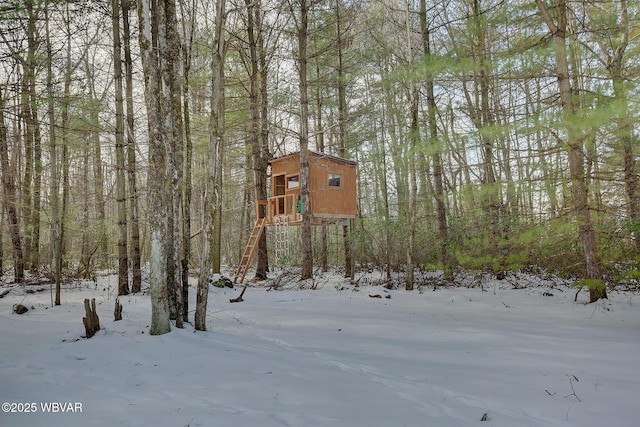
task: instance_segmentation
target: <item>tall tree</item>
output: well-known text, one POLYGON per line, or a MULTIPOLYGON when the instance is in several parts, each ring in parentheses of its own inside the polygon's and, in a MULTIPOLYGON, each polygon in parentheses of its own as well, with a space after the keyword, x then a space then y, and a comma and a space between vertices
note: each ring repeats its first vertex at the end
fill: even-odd
POLYGON ((176 327, 182 328, 183 322, 183 287, 188 285, 182 282, 182 230, 182 200, 184 137, 182 115, 182 102, 181 75, 180 70, 182 46, 179 34, 177 19, 177 10, 175 0, 164 0, 163 5, 164 26, 160 27, 160 60, 162 68, 163 88, 164 143, 167 153, 167 173, 166 182, 170 184, 170 188, 167 192, 170 200, 169 210, 170 216, 169 231, 170 229, 169 245, 167 249, 168 261, 168 275, 171 317, 176 320, 176 327))
POLYGON ((431 30, 428 23, 426 0, 420 0, 420 6, 419 17, 425 66, 427 67, 425 78, 425 87, 427 107, 427 115, 429 134, 428 140, 430 145, 430 152, 432 153, 433 165, 434 196, 436 203, 436 213, 438 224, 438 234, 440 249, 440 258, 444 272, 445 278, 451 278, 452 274, 448 244, 448 230, 445 200, 441 146, 438 136, 437 115, 437 109, 434 86, 435 86, 433 72, 431 68, 434 58, 431 51, 431 30))
POLYGON ((51 212, 50 227, 51 239, 50 243, 51 247, 51 269, 54 279, 56 289, 55 296, 55 305, 61 305, 62 236, 61 227, 61 216, 59 194, 59 175, 58 146, 56 136, 54 82, 53 70, 52 66, 53 60, 53 51, 50 30, 50 19, 48 1, 45 1, 44 11, 45 27, 45 39, 47 55, 47 109, 49 125, 49 134, 50 178, 50 198, 51 212))
POLYGON ((20 233, 19 217, 17 207, 17 200, 15 180, 15 172, 13 168, 9 163, 8 150, 9 146, 8 135, 4 115, 6 103, 4 93, 0 93, 0 172, 2 175, 2 182, 3 198, 2 205, 7 214, 8 226, 12 245, 14 272, 14 282, 19 283, 24 280, 24 262, 22 244, 22 239, 20 233))
POLYGON ((302 222, 301 223, 302 259, 301 280, 311 279, 313 275, 313 256, 309 183, 309 111, 307 65, 308 61, 307 52, 309 28, 308 24, 309 6, 306 0, 297 0, 295 10, 291 2, 291 11, 296 23, 298 50, 297 48, 296 62, 298 74, 299 96, 299 133, 300 155, 300 189, 302 222))
MULTIPOLYGON (((343 21, 342 4, 342 0, 335 0, 335 7, 336 33, 337 58, 336 75, 337 75, 338 109, 338 153, 340 157, 347 158, 347 144, 346 139, 348 116, 348 110, 346 96, 347 89, 346 80, 344 58, 344 48, 346 44, 345 30, 343 21)), ((349 226, 347 222, 342 225, 343 238, 345 277, 352 278, 354 274, 352 262, 352 255, 349 234, 349 226)))
POLYGON ((149 139, 148 205, 149 209, 148 215, 150 231, 150 288, 152 315, 150 334, 159 335, 169 332, 171 328, 169 316, 169 300, 167 284, 167 215, 169 211, 164 183, 166 179, 166 155, 162 132, 164 127, 162 102, 162 78, 160 60, 158 49, 160 26, 166 25, 161 11, 163 7, 162 0, 138 0, 138 13, 140 29, 139 38, 141 56, 145 82, 145 94, 149 139))
POLYGON ((74 30, 72 26, 73 19, 69 3, 65 3, 63 15, 65 38, 65 49, 64 84, 62 102, 60 109, 61 125, 60 123, 61 138, 62 200, 60 215, 61 264, 63 268, 67 267, 65 261, 70 246, 68 232, 68 228, 67 218, 69 217, 71 192, 70 183, 70 147, 71 143, 70 138, 72 132, 71 125, 71 115, 70 111, 72 102, 71 90, 73 75, 79 63, 72 62, 72 42, 74 30))
POLYGON ((125 169, 124 106, 122 64, 122 50, 120 30, 120 0, 111 0, 114 75, 115 95, 115 142, 116 164, 116 191, 118 234, 118 295, 125 295, 129 294, 127 235, 126 192, 125 169))
POLYGON ((182 273, 183 317, 184 321, 188 321, 189 305, 189 288, 188 284, 189 274, 189 262, 191 255, 191 213, 192 187, 192 157, 193 147, 191 129, 190 94, 190 79, 194 42, 194 36, 196 29, 197 2, 195 0, 188 6, 184 0, 179 3, 182 9, 182 24, 184 45, 182 58, 183 62, 183 94, 184 158, 184 169, 183 173, 184 181, 182 200, 182 234, 183 246, 181 268, 182 273))
MULTIPOLYGON (((260 122, 259 141, 261 157, 256 172, 262 179, 263 190, 259 190, 266 196, 267 192, 267 175, 268 161, 271 156, 269 146, 269 107, 268 84, 269 62, 267 56, 265 33, 268 27, 264 23, 264 13, 262 9, 262 3, 258 1, 255 5, 255 27, 257 31, 256 43, 258 60, 259 80, 259 108, 260 114, 259 118, 260 122)), ((268 269, 267 245, 266 236, 261 237, 258 248, 257 271, 264 271, 266 276, 268 269)))
POLYGON ((569 66, 567 48, 567 39, 569 32, 567 21, 568 8, 564 0, 555 0, 551 8, 542 0, 535 0, 544 21, 551 33, 555 55, 555 63, 562 110, 565 117, 564 123, 566 127, 571 186, 572 203, 578 225, 578 231, 583 250, 586 272, 586 277, 590 292, 590 302, 594 302, 602 298, 607 298, 601 261, 599 255, 588 199, 588 189, 586 183, 585 171, 584 144, 585 136, 576 125, 575 118, 579 113, 573 91, 569 66))
POLYGON ((416 176, 416 161, 418 142, 420 138, 419 127, 419 91, 417 83, 413 75, 414 56, 412 38, 412 29, 410 23, 410 5, 408 0, 406 6, 406 35, 407 49, 408 81, 407 96, 410 118, 408 140, 409 138, 408 163, 409 195, 409 204, 407 212, 407 227, 406 232, 407 236, 406 249, 406 275, 405 290, 413 290, 414 286, 415 250, 416 216, 416 206, 418 194, 418 190, 416 176))
POLYGON ((37 24, 41 19, 42 6, 36 2, 26 2, 27 22, 26 28, 27 48, 26 58, 22 59, 23 75, 21 110, 24 126, 25 162, 22 190, 22 198, 25 233, 24 245, 26 266, 34 272, 40 271, 40 227, 41 205, 42 165, 42 139, 40 128, 38 109, 39 98, 36 91, 37 79, 37 71, 39 67, 38 51, 42 41, 37 29, 37 24))
MULTIPOLYGON (((264 46, 258 46, 263 40, 261 36, 262 32, 261 1, 245 0, 245 4, 247 16, 247 35, 249 54, 249 76, 250 80, 249 91, 249 107, 251 119, 250 142, 252 157, 255 200, 267 200, 267 164, 269 157, 268 145, 261 137, 260 94, 259 86, 260 76, 259 48, 264 50, 264 46)), ((258 241, 255 279, 266 280, 268 268, 267 245, 267 233, 263 233, 258 241)), ((260 215, 266 215, 266 212, 261 212, 260 215)))
POLYGON ((472 30, 470 35, 471 49, 470 53, 474 62, 471 82, 474 90, 469 90, 465 81, 464 90, 465 96, 470 112, 471 119, 478 132, 482 162, 481 176, 482 182, 482 206, 489 223, 489 252, 494 262, 501 257, 499 244, 500 240, 499 217, 499 192, 494 162, 494 137, 491 131, 495 124, 495 119, 491 105, 492 64, 489 43, 487 39, 488 32, 486 12, 481 8, 480 0, 473 0, 472 5, 473 15, 471 19, 472 30))
POLYGON ((226 13, 226 0, 218 0, 216 9, 214 47, 212 54, 212 84, 211 109, 209 121, 209 137, 207 159, 207 172, 205 210, 205 236, 201 260, 196 299, 195 330, 206 331, 206 312, 208 296, 208 285, 211 273, 220 273, 222 209, 222 172, 225 123, 224 119, 225 109, 224 84, 225 79, 224 68, 226 50, 225 43, 226 13))
POLYGON ((121 6, 123 26, 123 44, 125 79, 126 117, 126 142, 127 174, 129 209, 130 243, 130 262, 132 274, 131 290, 135 293, 141 292, 142 277, 141 262, 138 185, 137 184, 136 147, 134 127, 135 113, 133 99, 134 95, 133 68, 133 63, 131 51, 130 11, 133 5, 132 0, 121 0, 121 6))
POLYGON ((211 184, 210 191, 211 203, 209 207, 210 222, 207 234, 211 244, 211 265, 213 273, 220 273, 221 264, 222 226, 222 193, 224 154, 225 122, 225 63, 226 53, 225 36, 227 12, 226 7, 226 0, 217 1, 215 28, 215 37, 211 65, 212 81, 211 108, 209 122, 209 172, 208 183, 211 184))

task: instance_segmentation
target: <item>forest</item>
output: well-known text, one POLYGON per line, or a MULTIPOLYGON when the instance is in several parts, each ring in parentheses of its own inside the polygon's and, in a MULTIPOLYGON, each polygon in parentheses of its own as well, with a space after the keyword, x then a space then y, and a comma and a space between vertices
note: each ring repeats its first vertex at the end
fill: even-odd
MULTIPOLYGON (((358 268, 384 270, 389 281, 399 276, 405 290, 420 285, 416 271, 440 271, 443 284, 462 270, 482 270, 500 277, 509 271, 524 270, 567 277, 589 290, 591 303, 607 297, 607 288, 634 283, 640 275, 640 193, 638 169, 640 53, 640 3, 626 0, 216 0, 7 0, 0 2, 0 145, 1 199, 0 256, 2 272, 17 283, 44 277, 57 284, 56 304, 60 304, 60 282, 70 278, 90 279, 104 270, 117 271, 120 296, 149 289, 153 306, 152 334, 167 333, 171 317, 179 328, 188 315, 189 274, 198 274, 195 329, 203 329, 210 275, 238 265, 256 220, 256 204, 270 195, 270 159, 300 152, 302 225, 291 231, 289 266, 300 266, 300 279, 311 278, 315 271, 334 268, 351 277, 358 268), (357 163, 357 217, 341 225, 312 226, 307 175, 310 152, 325 153, 357 163)), ((255 278, 265 278, 274 259, 269 232, 258 243, 255 278)))

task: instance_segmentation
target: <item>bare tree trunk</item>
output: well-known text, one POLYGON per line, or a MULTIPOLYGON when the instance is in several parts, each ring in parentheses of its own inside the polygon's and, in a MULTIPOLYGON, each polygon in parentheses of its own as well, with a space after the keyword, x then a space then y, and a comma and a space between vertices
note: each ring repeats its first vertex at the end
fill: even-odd
MULTIPOLYGON (((260 1, 244 0, 247 12, 247 31, 249 48, 250 78, 249 98, 251 119, 250 141, 254 174, 254 189, 256 202, 267 198, 267 175, 268 147, 265 147, 260 137, 260 125, 261 119, 259 105, 259 82, 260 74, 258 52, 258 44, 261 40, 260 35, 261 31, 260 1)), ((268 265, 266 232, 261 234, 257 249, 257 262, 255 279, 263 280, 267 278, 268 265)), ((260 212, 258 216, 264 216, 267 212, 260 212)))
MULTIPOLYGON (((315 118, 315 143, 317 151, 321 153, 325 153, 324 128, 323 99, 323 89, 322 85, 316 85, 315 90, 316 111, 315 118)), ((320 230, 321 232, 321 247, 319 256, 320 260, 319 261, 322 272, 328 272, 328 247, 327 226, 323 223, 320 230)), ((319 82, 321 79, 321 72, 318 57, 316 57, 315 66, 316 73, 315 77, 319 82)))
MULTIPOLYGON (((478 131, 495 125, 490 105, 490 66, 486 43, 486 29, 483 22, 483 13, 480 9, 480 0, 474 0, 473 4, 474 10, 474 19, 475 35, 477 39, 476 53, 478 56, 477 83, 479 87, 480 103, 476 119, 478 131)), ((485 189, 484 207, 490 222, 490 251, 495 261, 501 257, 500 251, 499 208, 499 200, 496 175, 494 164, 494 141, 485 132, 481 132, 483 159, 483 182, 485 189)))
POLYGON ((98 234, 98 241, 96 243, 99 247, 98 251, 99 267, 103 268, 107 266, 109 262, 108 247, 109 240, 107 231, 106 222, 105 198, 104 191, 105 187, 104 182, 104 174, 102 160, 102 152, 100 138, 99 112, 94 108, 90 113, 92 130, 91 143, 94 149, 93 156, 94 188, 94 198, 96 209, 96 215, 98 234))
POLYGON ((112 14, 114 80, 115 90, 115 123, 116 183, 117 218, 118 226, 118 295, 125 295, 129 294, 128 271, 127 228, 126 198, 124 130, 124 110, 123 87, 120 28, 120 13, 119 0, 111 0, 112 14))
POLYGON ((48 0, 45 3, 45 19, 46 45, 48 61, 47 62, 47 107, 49 122, 50 175, 51 173, 50 192, 51 220, 50 219, 51 239, 51 268, 54 278, 56 290, 55 299, 55 305, 60 305, 61 277, 62 256, 61 249, 61 236, 59 192, 59 168, 56 136, 55 113, 52 62, 52 48, 49 30, 48 0))
POLYGON ((225 44, 224 34, 226 26, 226 0, 218 0, 216 10, 215 33, 212 67, 212 81, 211 114, 209 124, 209 145, 207 165, 207 178, 206 187, 207 197, 205 201, 205 239, 198 283, 195 319, 195 330, 206 331, 206 314, 208 295, 208 286, 210 273, 220 273, 221 238, 222 178, 225 103, 224 92, 224 78, 225 44))
POLYGON ((89 241, 89 153, 88 140, 83 144, 82 153, 82 205, 81 210, 82 214, 80 222, 81 224, 81 250, 79 271, 80 275, 83 279, 89 279, 91 271, 91 260, 92 252, 89 241))
MULTIPOLYGON (((417 189, 416 170, 416 156, 417 144, 419 137, 418 121, 419 107, 419 91, 413 77, 409 77, 409 86, 407 90, 407 95, 410 115, 409 138, 409 150, 408 168, 409 190, 409 204, 407 212, 407 225, 406 234, 407 238, 406 249, 406 275, 405 290, 413 290, 414 286, 414 272, 415 230, 417 189)), ((406 7, 406 18, 407 52, 409 69, 409 73, 413 72, 412 68, 414 59, 411 38, 409 2, 407 0, 406 7)))
POLYGON ((182 260, 182 232, 181 219, 183 172, 183 151, 184 147, 181 97, 182 93, 179 61, 181 57, 181 43, 178 31, 176 4, 174 0, 164 0, 161 4, 163 5, 164 25, 160 27, 160 60, 162 71, 164 92, 165 146, 168 151, 167 160, 167 180, 170 184, 170 204, 169 208, 171 225, 169 230, 172 234, 170 240, 170 246, 167 251, 171 275, 168 279, 173 286, 170 290, 170 307, 171 315, 176 321, 176 327, 183 328, 183 289, 182 260))
MULTIPOLYGON (((265 200, 267 196, 267 184, 268 178, 267 174, 268 162, 271 156, 269 145, 269 118, 268 75, 268 64, 264 36, 266 29, 263 21, 261 1, 255 1, 255 27, 257 30, 257 35, 256 39, 258 59, 259 81, 260 135, 259 140, 261 161, 257 172, 260 177, 262 190, 265 200)), ((263 272, 266 279, 266 274, 269 270, 269 262, 267 250, 267 240, 266 233, 263 233, 260 239, 258 247, 258 257, 256 263, 256 271, 263 272)))
POLYGON ((410 145, 409 164, 409 205, 407 213, 407 217, 406 270, 406 277, 405 290, 413 290, 415 280, 414 275, 415 263, 414 259, 415 253, 415 242, 416 202, 418 190, 416 176, 416 155, 417 143, 419 138, 418 119, 418 97, 419 95, 417 87, 412 82, 409 92, 409 102, 411 119, 410 126, 409 141, 410 145))
MULTIPOLYGON (((40 271, 40 248, 41 244, 40 231, 41 230, 42 182, 43 167, 42 160, 42 139, 37 111, 37 109, 33 109, 34 138, 33 145, 33 150, 34 172, 32 190, 31 217, 29 221, 29 228, 31 232, 30 247, 28 248, 29 264, 30 271, 36 272, 40 271)), ((34 106, 37 98, 34 85, 32 92, 32 102, 34 106)))
POLYGON ((101 129, 98 106, 103 102, 106 92, 98 96, 95 77, 91 71, 93 65, 85 58, 86 79, 88 83, 88 88, 91 96, 90 103, 91 107, 88 112, 89 134, 87 138, 88 151, 93 163, 92 167, 93 171, 93 205, 95 205, 96 237, 95 243, 96 247, 99 268, 105 268, 109 262, 108 245, 109 241, 106 229, 105 197, 104 192, 105 188, 100 135, 101 129))
MULTIPOLYGON (((268 178, 267 174, 268 162, 271 156, 269 145, 269 108, 268 85, 268 64, 264 36, 266 29, 263 20, 262 14, 261 1, 255 1, 255 26, 258 30, 256 41, 258 53, 259 79, 260 132, 260 147, 261 159, 259 175, 262 177, 265 199, 267 195, 267 184, 268 178)), ((258 248, 257 270, 267 272, 269 271, 269 263, 267 249, 267 242, 266 233, 262 234, 258 248)))
POLYGON ((24 85, 23 83, 21 114, 24 122, 25 164, 22 188, 22 213, 25 231, 24 245, 25 255, 25 267, 35 272, 39 271, 40 263, 40 234, 42 163, 42 149, 37 106, 40 101, 36 91, 36 71, 38 66, 37 51, 40 44, 36 27, 37 22, 41 19, 39 15, 42 9, 32 2, 26 2, 24 6, 27 12, 28 18, 26 29, 27 45, 26 59, 22 61, 24 85))
POLYGON ((131 0, 121 0, 123 21, 123 37, 125 80, 126 118, 126 138, 127 172, 129 206, 130 248, 130 263, 132 274, 131 292, 136 293, 141 292, 142 277, 141 262, 139 211, 139 200, 136 173, 137 173, 135 147, 133 88, 133 64, 131 54, 131 35, 129 15, 132 4, 131 0))
POLYGON ((590 291, 590 302, 594 302, 607 296, 602 267, 598 252, 594 230, 590 215, 584 165, 583 137, 572 122, 577 111, 571 85, 566 43, 567 31, 567 6, 563 0, 557 1, 555 6, 557 15, 557 22, 554 21, 547 6, 540 0, 535 0, 538 8, 553 38, 553 44, 555 52, 558 83, 562 108, 566 118, 568 154, 570 172, 572 201, 578 225, 578 231, 582 246, 585 259, 586 275, 590 291))
MULTIPOLYGON (((436 204, 436 213, 438 224, 438 233, 440 248, 440 258, 445 278, 449 280, 452 276, 452 268, 450 261, 448 242, 448 232, 443 177, 443 172, 441 150, 441 145, 438 139, 437 117, 436 119, 437 108, 434 91, 434 80, 432 74, 427 72, 425 90, 426 90, 428 122, 429 132, 429 140, 431 147, 433 162, 434 193, 436 204)), ((431 53, 430 30, 427 23, 426 4, 426 0, 420 0, 420 16, 421 32, 424 52, 427 61, 431 62, 431 53)))
POLYGON ((72 56, 72 31, 70 27, 71 16, 68 2, 65 6, 66 33, 66 50, 63 97, 60 116, 61 116, 62 152, 61 160, 62 176, 62 202, 60 218, 60 230, 61 252, 60 256, 61 264, 61 269, 66 268, 65 260, 68 248, 66 219, 68 218, 69 210, 70 183, 69 136, 70 128, 69 105, 71 102, 71 88, 73 73, 73 68, 71 60, 72 56))
POLYGON ((140 27, 140 48, 145 81, 145 98, 147 107, 149 140, 149 174, 148 178, 149 200, 150 254, 150 291, 152 310, 152 318, 150 330, 150 334, 159 335, 169 332, 171 328, 169 317, 169 302, 167 284, 166 254, 167 246, 166 238, 167 232, 167 218, 168 210, 164 182, 166 178, 166 154, 162 134, 163 127, 162 114, 162 97, 161 86, 162 80, 157 47, 159 26, 164 24, 158 13, 157 6, 154 0, 138 0, 138 12, 140 27))
MULTIPOLYGON (((405 163, 406 154, 404 148, 407 144, 403 144, 404 130, 404 119, 403 114, 400 115, 395 92, 390 88, 385 90, 385 105, 387 113, 387 126, 390 145, 388 152, 391 158, 396 190, 397 210, 399 218, 406 218, 409 201, 408 195, 409 187, 407 178, 408 174, 408 169, 405 163)), ((385 70, 385 73, 390 73, 390 70, 385 70)))
POLYGON ((387 154, 385 140, 385 127, 383 122, 380 132, 380 142, 376 143, 376 158, 378 161, 373 163, 380 165, 375 165, 377 180, 380 184, 380 188, 378 192, 382 194, 382 204, 381 208, 384 227, 384 259, 387 283, 391 281, 391 247, 392 235, 390 223, 391 219, 387 173, 387 154))
POLYGON ((300 8, 300 13, 298 25, 298 55, 297 59, 299 76, 300 118, 300 133, 299 137, 300 145, 300 179, 301 213, 302 217, 301 232, 302 248, 301 280, 313 278, 313 258, 310 199, 309 184, 309 150, 308 145, 309 139, 308 122, 309 118, 308 107, 307 55, 308 33, 308 6, 306 0, 299 0, 300 8))
POLYGON ((212 157, 210 163, 212 178, 211 196, 213 197, 210 211, 211 219, 209 234, 211 240, 212 268, 214 273, 220 273, 222 236, 221 230, 222 220, 222 192, 225 126, 225 72, 224 67, 226 50, 224 36, 226 21, 226 0, 219 0, 217 4, 215 30, 216 28, 216 36, 212 58, 212 85, 211 112, 209 125, 210 129, 210 149, 209 153, 212 157))
MULTIPOLYGON (((242 199, 243 200, 239 222, 239 227, 237 251, 237 262, 239 263, 242 259, 244 252, 244 248, 243 243, 247 241, 247 237, 252 232, 248 231, 253 229, 252 213, 255 212, 252 195, 255 193, 255 186, 246 185, 243 190, 242 199)), ((250 140, 247 144, 249 149, 245 151, 245 165, 252 165, 251 168, 246 168, 244 178, 246 183, 254 183, 255 166, 253 164, 253 155, 250 140)), ((257 278, 254 280, 262 280, 257 278)))
POLYGON ((200 268, 196 293, 196 306, 194 320, 194 330, 206 331, 206 314, 208 299, 210 272, 210 252, 208 240, 206 236, 203 240, 203 246, 201 252, 200 268))
MULTIPOLYGON (((191 134, 190 113, 189 74, 190 76, 194 31, 194 27, 196 20, 197 9, 195 0, 191 8, 187 13, 183 8, 183 17, 182 21, 183 29, 183 40, 185 40, 185 45, 183 51, 183 103, 185 150, 184 151, 184 183, 182 203, 182 225, 183 251, 182 263, 183 317, 184 321, 188 321, 189 303, 188 305, 189 293, 189 288, 188 284, 189 276, 189 261, 191 257, 191 211, 192 189, 192 141, 191 134)), ((184 2, 181 2, 181 7, 184 7, 184 2)))
POLYGON ((13 169, 9 166, 8 153, 9 143, 4 114, 5 108, 5 102, 4 95, 0 93, 0 171, 2 175, 3 199, 3 207, 7 214, 8 228, 12 244, 14 272, 14 281, 17 283, 24 281, 24 263, 18 213, 16 203, 16 192, 15 177, 13 169))
MULTIPOLYGON (((337 68, 336 66, 338 95, 338 152, 340 157, 347 158, 346 141, 346 137, 348 114, 348 109, 346 99, 346 78, 344 70, 343 45, 343 34, 341 14, 342 0, 336 0, 335 8, 336 20, 337 68)), ((343 223, 342 228, 344 254, 345 278, 353 278, 352 261, 350 244, 349 225, 343 223)))

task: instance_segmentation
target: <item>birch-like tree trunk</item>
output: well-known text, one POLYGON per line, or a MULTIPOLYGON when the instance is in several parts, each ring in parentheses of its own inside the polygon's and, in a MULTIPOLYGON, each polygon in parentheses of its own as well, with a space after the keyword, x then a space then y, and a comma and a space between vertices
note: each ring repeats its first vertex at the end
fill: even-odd
POLYGON ((183 164, 184 135, 183 135, 180 67, 181 53, 181 43, 178 30, 176 5, 174 0, 165 0, 159 3, 163 6, 164 26, 160 26, 160 61, 162 69, 163 87, 163 106, 165 147, 167 151, 167 171, 166 182, 170 183, 169 197, 170 227, 171 238, 167 253, 170 266, 168 273, 172 276, 168 278, 170 286, 170 314, 176 321, 176 327, 182 328, 183 322, 183 294, 182 267, 182 206, 183 164))
POLYGON ((148 214, 150 233, 150 253, 149 257, 150 273, 150 291, 152 310, 150 334, 159 335, 169 332, 171 328, 169 316, 169 301, 167 285, 167 245, 168 217, 167 200, 164 183, 166 179, 166 153, 162 133, 164 126, 162 118, 162 78, 157 45, 160 25, 165 25, 159 14, 155 0, 138 0, 138 13, 140 29, 139 40, 145 83, 145 98, 147 109, 149 139, 148 214))
POLYGON ((212 54, 212 85, 211 108, 209 124, 209 142, 207 158, 207 172, 205 208, 204 240, 196 297, 195 330, 206 331, 206 313, 208 297, 209 281, 211 273, 220 273, 221 250, 222 170, 223 158, 225 99, 224 94, 225 35, 226 19, 226 0, 218 0, 216 8, 215 34, 214 47, 212 54))

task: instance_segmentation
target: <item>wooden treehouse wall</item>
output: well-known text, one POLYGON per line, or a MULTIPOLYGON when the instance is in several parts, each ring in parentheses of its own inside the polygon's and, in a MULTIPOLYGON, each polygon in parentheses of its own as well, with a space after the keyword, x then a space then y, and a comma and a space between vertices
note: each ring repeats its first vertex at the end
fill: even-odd
MULTIPOLYGON (((312 214, 319 218, 355 218, 357 214, 356 193, 356 166, 355 162, 310 151, 309 158, 309 180, 311 207, 312 214)), ((272 197, 292 194, 299 195, 300 191, 299 171, 300 173, 299 152, 271 160, 272 190, 272 197)))

